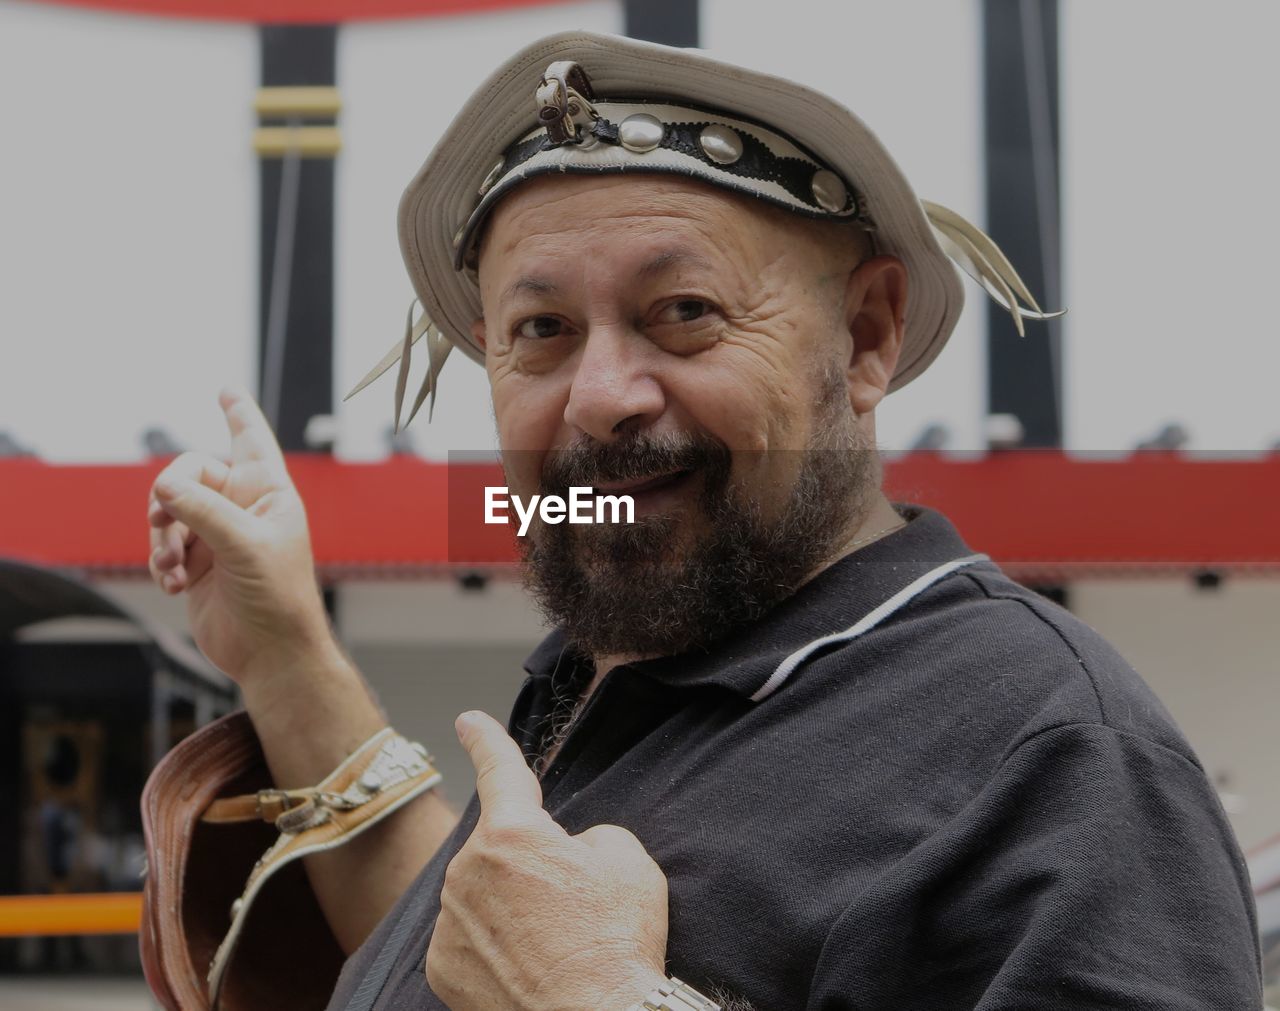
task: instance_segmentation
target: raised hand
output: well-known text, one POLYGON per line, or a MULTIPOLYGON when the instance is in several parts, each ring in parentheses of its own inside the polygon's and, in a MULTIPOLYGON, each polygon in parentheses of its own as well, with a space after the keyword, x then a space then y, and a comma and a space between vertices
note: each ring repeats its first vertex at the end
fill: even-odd
POLYGON ((517 746, 499 723, 481 712, 464 713, 457 721, 458 736, 476 768, 480 813, 476 828, 446 869, 439 914, 426 957, 426 977, 433 991, 454 1011, 477 1011, 481 1009, 628 1008, 664 979, 668 921, 666 878, 635 836, 620 826, 600 825, 571 837, 543 810, 540 785, 517 746))
POLYGON ((231 435, 230 455, 226 461, 204 453, 187 452, 174 459, 158 476, 152 486, 147 515, 151 530, 150 574, 167 594, 186 593, 192 632, 198 646, 213 663, 238 682, 306 656, 332 650, 329 625, 315 579, 313 559, 304 507, 287 471, 283 454, 262 412, 246 390, 228 388, 219 397, 231 435))

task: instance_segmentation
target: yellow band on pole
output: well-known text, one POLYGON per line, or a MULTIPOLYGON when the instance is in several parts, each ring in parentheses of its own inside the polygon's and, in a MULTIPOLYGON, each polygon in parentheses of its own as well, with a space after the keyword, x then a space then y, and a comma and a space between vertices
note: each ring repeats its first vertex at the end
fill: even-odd
POLYGON ((341 138, 338 128, 331 126, 306 126, 286 127, 259 127, 255 130, 253 141, 255 151, 262 157, 281 157, 295 150, 303 157, 333 157, 341 150, 341 138))
POLYGON ((142 908, 142 893, 101 893, 13 896, 0 896, 0 937, 93 934, 118 934, 137 933, 141 922, 142 908))
POLYGON ((338 88, 330 86, 289 86, 285 87, 265 87, 258 89, 253 106, 260 117, 280 117, 325 118, 336 117, 342 107, 338 88))

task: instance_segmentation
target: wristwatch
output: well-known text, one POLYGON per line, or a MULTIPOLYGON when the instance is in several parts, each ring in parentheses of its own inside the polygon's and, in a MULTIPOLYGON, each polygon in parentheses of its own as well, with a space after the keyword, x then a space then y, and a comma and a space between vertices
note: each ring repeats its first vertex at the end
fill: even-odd
POLYGON ((642 1001, 632 1006, 628 1011, 721 1011, 721 1006, 714 1002, 685 983, 674 977, 670 977, 665 983, 658 984, 642 1001))

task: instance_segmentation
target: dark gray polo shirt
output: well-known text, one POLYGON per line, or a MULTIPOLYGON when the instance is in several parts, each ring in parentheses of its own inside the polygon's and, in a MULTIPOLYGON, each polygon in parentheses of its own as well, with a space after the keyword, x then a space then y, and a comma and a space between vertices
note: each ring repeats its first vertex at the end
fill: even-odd
MULTIPOLYGON (((708 652, 644 661, 615 668, 602 680, 543 780, 544 806, 570 834, 604 822, 632 830, 669 878, 669 971, 706 992, 717 986, 764 1011, 795 1009, 1256 1009, 1262 1004, 1255 917, 1244 863, 1210 782, 1171 718, 1137 675, 1093 630, 973 555, 944 516, 907 506, 908 526, 840 560, 746 631, 708 652)), ((474 795, 454 833, 370 940, 348 961, 329 1008, 343 1010, 362 981, 380 1009, 441 1008, 422 971, 445 867, 475 826, 474 795), (383 951, 396 953, 384 986, 370 970, 383 951)), ((580 663, 555 633, 534 652, 507 727, 532 762, 550 709, 553 688, 580 663)))

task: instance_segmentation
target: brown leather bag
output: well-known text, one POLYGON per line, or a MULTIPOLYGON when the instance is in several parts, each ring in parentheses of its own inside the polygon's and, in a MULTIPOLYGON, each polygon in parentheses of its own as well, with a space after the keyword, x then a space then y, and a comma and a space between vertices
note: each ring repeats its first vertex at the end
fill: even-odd
POLYGON ((142 813, 148 861, 140 942, 144 974, 158 1002, 168 1010, 219 1009, 223 1011, 304 1011, 326 1007, 345 957, 318 905, 299 857, 342 844, 440 781, 427 751, 386 729, 373 737, 318 786, 299 791, 275 789, 258 740, 246 713, 238 712, 211 723, 180 743, 154 769, 142 794, 142 813))

